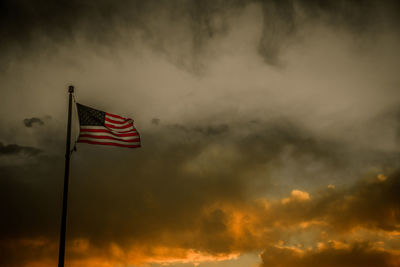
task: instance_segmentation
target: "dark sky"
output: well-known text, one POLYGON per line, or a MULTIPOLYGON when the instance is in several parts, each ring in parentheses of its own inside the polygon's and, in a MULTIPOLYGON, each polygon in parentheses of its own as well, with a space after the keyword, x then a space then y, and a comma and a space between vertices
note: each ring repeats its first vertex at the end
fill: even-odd
MULTIPOLYGON (((0 2, 0 96, 3 100, 0 111, 0 266, 55 266, 57 261, 64 165, 68 85, 74 84, 76 101, 98 109, 133 118, 142 138, 141 149, 127 149, 79 144, 72 157, 67 238, 66 266, 89 266, 256 267, 363 266, 400 267, 400 55, 400 4, 396 1, 210 1, 74 1, 5 1, 0 2)), ((79 126, 74 112, 74 139, 79 126)))

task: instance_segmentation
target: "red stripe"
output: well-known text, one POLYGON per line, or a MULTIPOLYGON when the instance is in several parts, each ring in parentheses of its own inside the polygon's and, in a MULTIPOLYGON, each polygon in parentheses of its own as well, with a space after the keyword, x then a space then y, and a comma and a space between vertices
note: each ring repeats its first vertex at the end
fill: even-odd
POLYGON ((100 145, 117 146, 121 147, 136 148, 141 147, 140 143, 139 145, 129 145, 119 144, 107 142, 100 142, 85 140, 78 140, 78 142, 83 143, 96 144, 100 145))
POLYGON ((122 121, 117 121, 110 119, 106 117, 105 116, 105 121, 106 121, 117 124, 123 124, 127 122, 128 120, 127 118, 125 121, 121 122, 122 121))
MULTIPOLYGON (((105 129, 85 129, 81 128, 80 131, 84 131, 97 132, 117 132, 118 134, 122 132, 120 131, 115 131, 105 128, 107 127, 102 127, 105 129)), ((134 128, 131 130, 124 131, 127 132, 136 132, 138 131, 134 128)))
POLYGON ((117 115, 111 114, 106 112, 106 115, 116 118, 124 120, 128 120, 125 118, 117 115))
POLYGON ((123 129, 131 127, 133 127, 133 123, 128 124, 124 126, 116 126, 109 124, 105 123, 104 126, 108 128, 117 129, 123 129))
POLYGON ((105 127, 106 130, 107 128, 107 130, 115 133, 116 131, 118 134, 127 133, 137 132, 137 130, 135 128, 126 130, 127 131, 116 130, 118 129, 112 129, 105 127))
POLYGON ((136 130, 134 127, 132 131, 132 128, 131 130, 121 131, 119 130, 116 132, 121 133, 127 133, 136 132, 136 130))
POLYGON ((140 138, 139 137, 134 139, 128 140, 120 139, 108 136, 99 136, 88 134, 80 134, 80 137, 86 137, 98 139, 106 139, 120 141, 129 143, 130 142, 140 142, 140 138))
POLYGON ((102 132, 111 134, 115 136, 123 137, 132 136, 137 136, 139 135, 138 132, 134 131, 136 132, 128 131, 131 133, 115 133, 109 130, 103 129, 105 130, 97 129, 81 129, 80 131, 81 133, 90 132, 102 132))

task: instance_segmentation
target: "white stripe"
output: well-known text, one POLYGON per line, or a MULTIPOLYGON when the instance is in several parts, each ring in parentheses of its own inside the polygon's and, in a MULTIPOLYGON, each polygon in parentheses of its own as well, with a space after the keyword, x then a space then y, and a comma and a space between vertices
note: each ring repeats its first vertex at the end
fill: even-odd
POLYGON ((91 130, 91 129, 96 130, 106 130, 110 132, 118 134, 123 133, 134 133, 138 131, 133 127, 121 129, 117 129, 109 128, 102 126, 89 126, 85 125, 87 126, 80 126, 81 131, 85 131, 86 129, 91 130))
POLYGON ((112 143, 126 145, 140 145, 140 142, 127 142, 114 140, 106 139, 101 139, 86 137, 80 137, 79 140, 82 141, 91 141, 103 143, 112 143))
POLYGON ((136 130, 133 126, 125 128, 120 129, 116 129, 112 127, 114 126, 106 126, 106 129, 116 133, 123 133, 129 131, 129 132, 135 130, 136 132, 136 130))
POLYGON ((117 121, 125 122, 126 120, 127 119, 122 119, 110 116, 106 114, 105 117, 109 119, 111 119, 117 121))
POLYGON ((131 120, 129 121, 128 121, 124 123, 115 123, 107 121, 103 122, 106 124, 108 124, 119 127, 121 126, 130 125, 128 124, 133 124, 133 121, 131 120))
POLYGON ((122 137, 116 136, 109 133, 101 132, 88 132, 84 133, 81 134, 84 134, 94 136, 107 136, 122 140, 129 140, 138 139, 139 137, 138 135, 134 136, 130 136, 122 137))

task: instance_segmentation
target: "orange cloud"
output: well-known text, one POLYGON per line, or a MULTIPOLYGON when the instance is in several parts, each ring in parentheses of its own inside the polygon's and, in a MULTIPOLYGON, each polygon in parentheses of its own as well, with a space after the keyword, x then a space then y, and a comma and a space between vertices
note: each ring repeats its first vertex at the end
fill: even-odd
MULTIPOLYGON (((337 190, 325 189, 320 192, 314 192, 312 199, 307 191, 293 190, 288 198, 276 200, 260 199, 237 202, 229 200, 211 202, 197 211, 195 220, 181 228, 173 228, 169 225, 158 224, 161 230, 138 237, 142 238, 120 240, 115 237, 103 242, 85 237, 75 237, 67 243, 67 257, 71 267, 92 266, 125 266, 132 265, 141 266, 153 264, 169 265, 183 263, 197 264, 207 262, 217 262, 237 259, 239 255, 264 249, 263 259, 265 264, 278 264, 277 266, 293 266, 294 262, 300 261, 299 266, 311 266, 315 259, 323 258, 324 266, 328 266, 328 260, 334 263, 330 266, 351 266, 354 251, 359 251, 354 266, 361 266, 369 259, 384 262, 385 266, 396 266, 397 258, 400 254, 400 248, 398 221, 398 196, 395 189, 400 180, 397 176, 389 177, 384 183, 375 181, 357 184, 354 188, 337 190), (287 259, 287 262, 279 263, 280 258, 287 259)), ((0 242, 0 266, 2 260, 12 266, 48 266, 56 262, 58 243, 53 240, 41 237, 4 240, 0 242), (20 257, 21 250, 24 256, 20 257)))
MULTIPOLYGON (((67 243, 66 262, 67 266, 76 267, 109 267, 118 265, 123 266, 133 265, 138 266, 145 266, 152 264, 168 265, 182 263, 191 263, 195 265, 206 262, 217 262, 237 259, 241 253, 210 253, 193 249, 189 249, 176 247, 141 245, 133 245, 128 248, 124 248, 115 243, 111 243, 107 246, 101 248, 94 246, 86 239, 77 239, 67 243)), ((25 250, 25 256, 27 251, 31 257, 23 259, 17 258, 13 259, 15 264, 10 263, 11 259, 7 266, 42 267, 55 266, 57 261, 57 252, 56 248, 58 243, 53 241, 45 240, 39 238, 29 240, 23 239, 7 244, 18 250, 25 250)))
POLYGON ((268 246, 264 252, 260 255, 263 262, 261 267, 273 266, 280 267, 307 267, 311 266, 330 267, 341 267, 345 266, 352 267, 363 267, 367 266, 376 267, 399 267, 400 258, 399 255, 393 254, 389 251, 374 249, 369 243, 361 242, 354 242, 350 244, 346 244, 335 240, 331 240, 325 243, 318 243, 317 248, 303 249, 295 248, 284 246, 268 246))
POLYGON ((286 204, 293 201, 306 201, 310 200, 310 196, 307 192, 299 190, 292 190, 291 192, 291 196, 287 198, 282 199, 282 204, 286 204))

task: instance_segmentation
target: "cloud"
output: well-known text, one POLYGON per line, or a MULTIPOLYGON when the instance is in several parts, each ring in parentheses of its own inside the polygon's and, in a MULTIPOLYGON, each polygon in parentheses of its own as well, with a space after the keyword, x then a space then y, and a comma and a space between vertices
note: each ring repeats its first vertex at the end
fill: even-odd
MULTIPOLYGON (((71 169, 71 228, 68 234, 72 240, 86 239, 94 250, 106 250, 114 243, 126 256, 133 252, 132 247, 153 245, 199 251, 208 255, 226 255, 256 251, 274 245, 283 240, 290 247, 294 241, 316 244, 324 239, 317 234, 304 237, 302 232, 317 233, 326 232, 326 239, 331 239, 335 236, 355 237, 354 231, 359 228, 388 232, 398 230, 399 218, 395 211, 400 207, 397 191, 400 176, 396 173, 385 173, 387 180, 379 181, 375 175, 373 180, 359 181, 349 188, 326 188, 327 184, 307 190, 288 190, 284 187, 276 187, 271 171, 279 165, 285 168, 288 157, 302 161, 310 157, 325 164, 323 170, 347 166, 347 158, 337 159, 337 153, 343 149, 337 145, 324 149, 329 142, 318 139, 313 141, 310 135, 294 126, 278 127, 274 124, 245 122, 251 128, 248 135, 243 136, 242 127, 237 124, 222 134, 210 134, 205 130, 213 125, 186 125, 184 129, 160 124, 155 132, 142 133, 146 138, 145 149, 131 151, 81 145, 73 155, 71 169), (275 195, 270 199, 264 193, 278 190, 283 197, 279 198, 275 195), (289 155, 286 149, 292 147, 289 155)), ((2 207, 2 212, 9 220, 3 221, 0 230, 8 239, 45 237, 56 244, 58 228, 53 225, 59 220, 58 207, 62 185, 63 161, 61 157, 56 159, 52 158, 18 168, 4 167, 1 194, 12 206, 2 207), (35 186, 25 183, 27 174, 35 180, 35 186), (34 210, 41 210, 41 215, 27 214, 26 210, 34 210), (29 219, 29 228, 24 222, 29 219), (19 196, 24 196, 23 201, 19 200, 19 196)), ((161 259, 149 252, 143 252, 140 262, 161 259)), ((103 257, 85 254, 89 258, 113 261, 113 254, 103 257)), ((84 255, 77 252, 76 257, 84 255)), ((388 238, 379 238, 386 242, 388 238)), ((351 244, 351 239, 344 244, 351 244)))
POLYGON ((158 118, 153 118, 151 121, 152 124, 159 125, 160 123, 160 119, 158 118))
POLYGON ((260 266, 268 266, 287 267, 300 266, 298 267, 313 266, 329 267, 342 266, 354 267, 361 266, 373 266, 392 267, 399 266, 399 256, 384 250, 380 250, 373 247, 368 243, 353 243, 347 248, 335 248, 333 244, 329 244, 325 247, 321 249, 302 250, 293 248, 279 247, 271 246, 265 249, 261 256, 263 262, 260 266))
POLYGON ((274 66, 283 64, 280 55, 283 50, 302 38, 302 27, 318 22, 336 28, 348 30, 357 35, 374 33, 374 28, 395 27, 399 22, 395 10, 399 7, 395 2, 387 1, 378 5, 375 1, 355 2, 325 1, 323 4, 317 1, 268 1, 246 0, 232 1, 228 3, 217 1, 186 2, 178 1, 161 2, 157 1, 125 1, 121 3, 110 3, 106 1, 90 1, 83 4, 79 1, 61 1, 56 4, 47 0, 38 5, 22 1, 3 1, 1 9, 8 12, 0 21, 3 40, 2 51, 7 51, 20 47, 19 53, 24 53, 24 48, 48 42, 58 44, 82 37, 93 43, 108 46, 115 42, 126 41, 128 30, 133 40, 137 38, 143 40, 156 51, 166 54, 174 64, 192 72, 199 72, 204 66, 203 58, 207 47, 212 41, 221 36, 225 36, 231 29, 229 22, 250 5, 260 5, 262 12, 262 24, 261 37, 258 43, 258 51, 266 63, 274 66), (180 39, 186 41, 178 43, 180 39))
POLYGON ((310 198, 308 194, 304 192, 292 194, 299 191, 292 191, 291 197, 282 199, 282 201, 270 205, 269 209, 265 216, 265 224, 270 225, 278 224, 281 225, 288 225, 315 220, 322 221, 336 232, 350 232, 358 227, 370 229, 380 229, 386 231, 399 231, 398 224, 400 217, 398 213, 400 200, 397 193, 399 187, 400 179, 399 173, 394 173, 384 182, 377 180, 359 182, 350 189, 345 190, 333 189, 323 190, 310 198), (295 199, 300 201, 293 201, 295 199))
MULTIPOLYGON (((279 201, 262 207, 260 202, 211 201, 191 214, 188 210, 180 218, 181 208, 179 213, 168 210, 168 215, 173 217, 169 220, 161 214, 163 209, 153 208, 147 213, 136 209, 135 221, 129 221, 126 225, 120 224, 118 230, 130 235, 132 239, 124 241, 115 230, 108 210, 103 204, 103 222, 107 221, 107 228, 99 228, 100 220, 90 226, 97 228, 93 233, 100 231, 112 231, 112 235, 101 241, 87 235, 88 231, 78 230, 86 220, 74 204, 73 216, 78 216, 80 223, 70 229, 69 253, 71 266, 78 266, 84 261, 87 267, 102 263, 128 265, 155 264, 200 263, 210 261, 215 262, 237 258, 239 254, 263 249, 261 256, 262 266, 278 266, 283 267, 320 265, 318 266, 366 266, 397 266, 400 260, 396 233, 383 228, 384 236, 371 223, 362 224, 364 211, 353 208, 351 220, 358 216, 359 221, 353 224, 344 234, 339 224, 348 219, 349 214, 324 207, 321 203, 326 200, 313 198, 305 202, 293 202, 290 209, 279 201), (320 215, 308 217, 308 205, 321 208, 320 215), (364 227, 370 228, 369 234, 357 232, 364 227), (160 216, 164 218, 162 223, 157 221, 160 216), (174 223, 180 225, 175 230, 174 223), (336 220, 329 220, 332 215, 336 220), (129 225, 129 230, 123 229, 129 225), (307 215, 301 217, 302 212, 307 215)), ((5 254, 2 260, 12 266, 22 266, 24 260, 28 266, 34 262, 50 263, 56 260, 54 256, 57 246, 57 237, 52 240, 40 237, 29 239, 21 239, 3 240, 2 249, 5 254), (24 249, 24 258, 19 252, 14 258, 15 248, 24 249)), ((379 185, 374 182, 368 182, 362 187, 355 186, 352 190, 340 192, 347 197, 338 197, 332 204, 342 207, 347 205, 351 198, 357 198, 362 191, 366 197, 359 199, 367 205, 372 204, 368 198, 375 197, 386 204, 382 206, 369 206, 369 212, 379 209, 385 209, 384 213, 398 209, 398 199, 393 199, 393 194, 385 197, 386 191, 378 190, 381 194, 374 193, 372 187, 379 185)), ((399 180, 398 175, 389 176, 387 188, 394 186, 393 182, 399 180)), ((377 221, 386 221, 386 217, 380 215, 372 218, 377 221)), ((159 205, 154 197, 148 200, 153 207, 159 205)), ((395 230, 399 221, 398 217, 391 223, 395 230)), ((90 210, 92 216, 96 216, 96 211, 90 210)), ((113 216, 122 216, 117 211, 113 216)))
POLYGON ((39 125, 43 125, 44 123, 44 121, 39 118, 35 117, 31 117, 33 118, 25 118, 23 121, 24 125, 29 128, 33 126, 34 123, 37 123, 39 125))
POLYGON ((230 125, 222 123, 224 124, 219 124, 204 126, 197 126, 183 125, 177 124, 169 125, 165 126, 180 131, 188 135, 194 135, 207 137, 208 136, 213 136, 222 134, 226 134, 230 131, 229 126, 230 125))
MULTIPOLYGON (((145 266, 158 264, 163 265, 185 264, 198 265, 202 263, 234 260, 239 257, 239 253, 225 254, 211 254, 191 249, 169 247, 157 246, 133 246, 128 250, 121 248, 118 244, 112 243, 108 246, 103 248, 94 247, 88 240, 82 239, 70 240, 68 255, 73 255, 72 259, 67 259, 69 266, 85 266, 89 267, 102 266, 108 267, 117 264, 122 266, 133 265, 145 266), (81 257, 82 253, 86 253, 87 257, 81 257)), ((26 239, 14 240, 7 242, 0 242, 0 248, 2 248, 1 253, 0 263, 10 267, 19 266, 52 266, 57 259, 57 255, 58 249, 57 245, 44 238, 26 239), (16 247, 29 251, 24 259, 18 258, 18 253, 12 248, 16 247)))
POLYGON ((282 199, 282 204, 286 204, 293 201, 306 201, 310 200, 310 196, 309 193, 299 190, 295 190, 297 189, 293 190, 292 189, 291 195, 290 197, 282 199))
POLYGON ((17 144, 12 144, 4 145, 1 141, 0 143, 0 156, 20 155, 35 156, 42 152, 43 151, 39 149, 34 147, 25 146, 21 146, 17 144))

